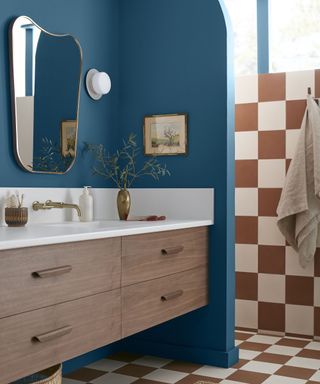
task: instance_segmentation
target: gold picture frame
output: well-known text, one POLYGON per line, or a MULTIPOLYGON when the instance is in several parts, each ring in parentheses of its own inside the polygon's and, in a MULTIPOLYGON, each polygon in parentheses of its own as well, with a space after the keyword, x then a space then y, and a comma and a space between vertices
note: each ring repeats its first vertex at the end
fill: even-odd
POLYGON ((61 122, 61 153, 62 157, 69 157, 69 156, 74 158, 76 153, 76 145, 77 125, 77 121, 75 120, 66 120, 61 122))
POLYGON ((188 116, 185 112, 180 114, 174 114, 152 115, 145 116, 144 121, 144 151, 145 155, 157 156, 178 155, 187 155, 188 131, 188 116))

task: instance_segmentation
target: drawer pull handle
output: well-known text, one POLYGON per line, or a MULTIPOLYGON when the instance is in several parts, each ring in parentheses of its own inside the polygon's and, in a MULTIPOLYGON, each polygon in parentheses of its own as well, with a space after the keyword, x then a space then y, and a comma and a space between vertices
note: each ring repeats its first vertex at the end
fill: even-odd
POLYGON ((184 249, 184 247, 182 246, 177 246, 175 247, 171 247, 162 249, 161 251, 162 255, 166 255, 165 256, 169 255, 173 255, 181 253, 184 249))
POLYGON ((68 265, 66 266, 64 266, 38 271, 33 272, 32 275, 35 278, 46 278, 53 277, 68 273, 72 271, 72 266, 68 265))
POLYGON ((71 333, 72 331, 72 327, 70 326, 66 326, 43 334, 32 337, 32 339, 31 339, 33 342, 42 343, 48 342, 71 333))
POLYGON ((168 294, 161 296, 161 300, 164 301, 168 301, 179 297, 183 295, 183 290, 177 290, 179 291, 172 292, 168 294))

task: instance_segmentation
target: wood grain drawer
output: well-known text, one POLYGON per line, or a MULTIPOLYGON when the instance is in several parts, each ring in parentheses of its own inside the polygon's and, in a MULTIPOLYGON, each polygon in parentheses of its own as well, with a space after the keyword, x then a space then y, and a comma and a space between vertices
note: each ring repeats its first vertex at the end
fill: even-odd
POLYGON ((208 286, 207 267, 200 267, 192 270, 137 284, 122 288, 122 332, 123 338, 156 325, 183 314, 206 305, 208 302, 208 286))
POLYGON ((208 231, 207 227, 189 229, 164 232, 142 235, 124 237, 122 241, 122 286, 138 283, 156 278, 206 265, 208 256, 208 231))
POLYGON ((117 340, 121 338, 120 289, 85 298, 6 318, 0 320, 0 383, 7 383, 35 372, 42 369, 82 354, 117 340), (38 340, 34 337, 38 336, 38 340))
POLYGON ((4 251, 0 251, 0 318, 79 298, 121 287, 120 286, 121 260, 121 238, 116 238, 108 239, 62 244, 4 251))

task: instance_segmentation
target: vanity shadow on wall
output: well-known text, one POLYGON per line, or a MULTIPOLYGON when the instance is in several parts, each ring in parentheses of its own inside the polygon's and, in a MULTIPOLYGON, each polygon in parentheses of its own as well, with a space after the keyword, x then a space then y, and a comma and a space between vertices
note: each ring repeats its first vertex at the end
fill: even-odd
POLYGON ((24 170, 34 173, 53 173, 62 174, 71 169, 76 157, 81 77, 82 69, 82 52, 80 44, 73 36, 66 34, 59 35, 48 32, 41 28, 30 17, 22 16, 13 20, 10 27, 9 37, 10 49, 12 109, 14 141, 14 152, 18 163, 24 170))

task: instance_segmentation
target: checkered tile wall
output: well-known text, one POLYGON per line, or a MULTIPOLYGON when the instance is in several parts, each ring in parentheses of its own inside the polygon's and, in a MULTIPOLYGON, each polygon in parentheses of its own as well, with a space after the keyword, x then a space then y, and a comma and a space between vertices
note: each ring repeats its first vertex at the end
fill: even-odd
POLYGON ((238 78, 236 82, 236 122, 235 126, 236 152, 236 264, 237 282, 236 305, 236 324, 238 328, 253 329, 278 334, 288 334, 320 337, 320 248, 314 262, 306 270, 300 267, 297 256, 291 247, 287 246, 276 225, 276 210, 287 169, 293 156, 306 106, 307 87, 311 87, 314 96, 320 98, 320 70, 298 72, 255 75, 238 78))

